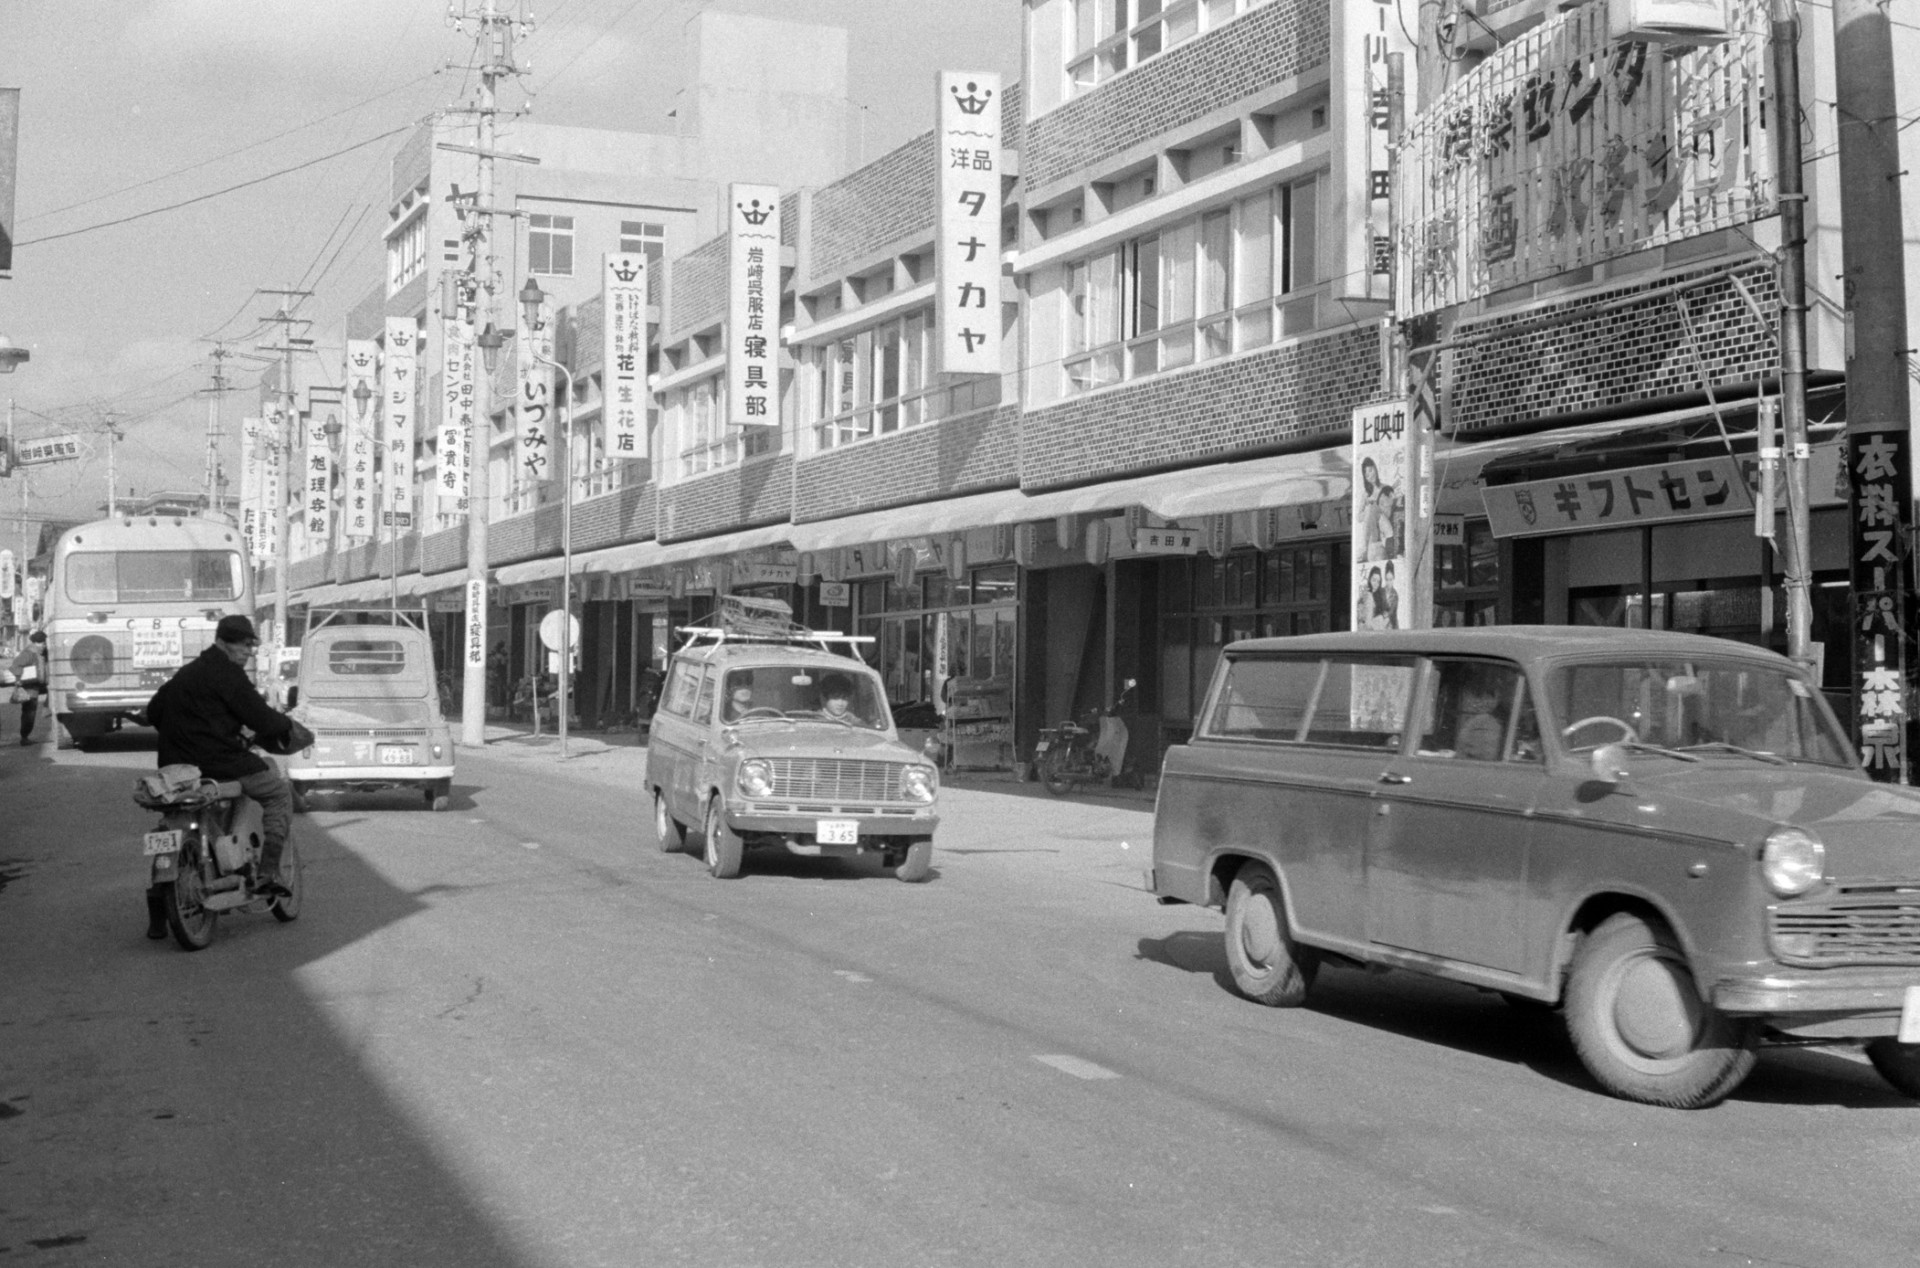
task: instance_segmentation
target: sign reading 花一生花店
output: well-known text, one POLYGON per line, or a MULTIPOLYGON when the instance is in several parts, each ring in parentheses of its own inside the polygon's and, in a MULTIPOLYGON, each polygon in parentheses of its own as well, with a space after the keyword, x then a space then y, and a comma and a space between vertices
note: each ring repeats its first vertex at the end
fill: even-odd
POLYGON ((647 328, 648 257, 640 253, 613 253, 606 255, 603 279, 603 340, 605 444, 608 461, 623 461, 646 457, 644 380, 647 372, 646 338, 647 328))
POLYGON ((26 466, 50 463, 78 458, 83 453, 80 438, 74 434, 63 434, 53 436, 16 441, 13 449, 15 465, 26 466))
POLYGON ((935 243, 937 370, 944 373, 995 374, 1001 372, 1001 182, 1002 110, 1001 77, 996 73, 943 71, 936 74, 936 239, 935 243))
POLYGON ((1493 535, 1503 538, 1580 530, 1616 528, 1683 519, 1719 516, 1753 511, 1752 495, 1736 459, 1722 456, 1489 487, 1482 493, 1493 535))
POLYGON ((1768 97, 1769 11, 1767 0, 1730 0, 1732 39, 1710 45, 1616 40, 1609 31, 1609 4, 1585 4, 1512 38, 1407 124, 1403 139, 1397 252, 1400 317, 1412 317, 1555 274, 1765 218, 1777 211, 1773 119, 1768 97))
POLYGON ((779 188, 769 185, 731 184, 728 201, 728 304, 726 330, 726 369, 727 421, 734 425, 778 426, 778 333, 781 284, 781 216, 779 188))

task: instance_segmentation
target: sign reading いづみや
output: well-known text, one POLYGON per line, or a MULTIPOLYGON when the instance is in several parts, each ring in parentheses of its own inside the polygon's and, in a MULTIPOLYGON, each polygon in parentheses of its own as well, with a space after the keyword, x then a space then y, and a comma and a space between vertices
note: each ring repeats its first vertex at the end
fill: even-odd
POLYGON ((527 329, 518 341, 519 392, 516 461, 521 484, 534 487, 555 475, 552 370, 554 347, 553 310, 549 299, 543 296, 527 329))
POLYGON ((729 423, 737 425, 779 425, 778 379, 778 332, 781 285, 781 217, 779 188, 770 185, 730 184, 728 208, 728 302, 726 336, 726 375, 729 423))
POLYGON ((642 253, 611 253, 606 256, 603 277, 603 345, 605 442, 608 461, 624 461, 647 457, 644 437, 647 316, 648 260, 642 253))
POLYGON ((935 255, 938 371, 945 373, 998 374, 1001 370, 1001 78, 995 73, 942 71, 936 74, 936 232, 935 255))
POLYGON ((419 399, 419 378, 416 346, 417 330, 412 317, 386 319, 382 401, 384 412, 382 443, 386 485, 383 501, 388 521, 396 534, 412 527, 413 462, 419 399))

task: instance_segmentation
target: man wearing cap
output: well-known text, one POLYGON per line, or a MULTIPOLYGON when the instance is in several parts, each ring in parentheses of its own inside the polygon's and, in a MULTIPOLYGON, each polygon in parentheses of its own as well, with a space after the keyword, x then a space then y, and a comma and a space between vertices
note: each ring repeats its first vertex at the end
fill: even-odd
POLYGON ((47 689, 46 634, 36 629, 29 636, 28 642, 12 660, 11 668, 16 680, 16 696, 20 704, 20 744, 25 745, 32 743, 30 737, 35 727, 40 699, 47 689))
POLYGON ((260 641, 248 617, 228 614, 217 623, 214 643, 170 678, 155 694, 147 707, 147 720, 159 732, 158 765, 186 764, 196 765, 207 779, 236 782, 263 808, 263 844, 253 891, 270 896, 290 895, 279 876, 279 863, 291 825, 292 801, 290 787, 276 765, 253 752, 241 733, 243 726, 265 741, 289 735, 294 721, 268 705, 245 672, 260 641))

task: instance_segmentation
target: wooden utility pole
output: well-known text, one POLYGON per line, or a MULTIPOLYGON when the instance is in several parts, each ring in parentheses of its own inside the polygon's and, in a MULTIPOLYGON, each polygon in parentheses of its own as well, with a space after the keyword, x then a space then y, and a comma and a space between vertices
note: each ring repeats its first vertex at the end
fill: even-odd
POLYGON ((281 326, 280 344, 262 349, 281 354, 281 408, 269 441, 278 456, 281 475, 281 506, 274 508, 276 541, 275 575, 276 587, 274 636, 268 644, 270 673, 277 675, 281 650, 290 645, 290 605, 291 535, 287 494, 305 487, 304 473, 295 473, 292 461, 292 427, 298 410, 293 380, 293 353, 299 350, 291 334, 291 326, 310 324, 293 316, 291 310, 297 301, 312 293, 289 288, 258 288, 256 293, 281 296, 281 309, 263 320, 281 326))
POLYGON ((1784 562, 1789 657, 1804 663, 1810 660, 1811 588, 1810 515, 1807 472, 1810 458, 1806 406, 1805 192, 1802 181, 1801 110, 1799 84, 1799 23, 1794 0, 1772 0, 1771 30, 1781 231, 1779 284, 1780 292, 1781 413, 1786 465, 1787 537, 1784 562))

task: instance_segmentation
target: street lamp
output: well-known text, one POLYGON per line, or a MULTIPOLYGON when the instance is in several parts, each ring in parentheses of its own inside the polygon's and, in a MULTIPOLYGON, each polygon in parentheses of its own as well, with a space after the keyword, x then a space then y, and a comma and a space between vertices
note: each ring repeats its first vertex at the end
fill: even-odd
MULTIPOLYGON (((560 452, 563 566, 559 632, 559 688, 557 704, 557 720, 561 757, 567 756, 571 685, 571 490, 571 400, 573 392, 573 377, 565 366, 539 353, 538 342, 530 338, 526 347, 535 360, 560 372, 564 380, 559 432, 561 437, 560 452)), ((537 328, 541 306, 547 298, 531 275, 519 293, 523 322, 530 335, 537 328)), ((537 698, 534 703, 536 719, 539 708, 537 698)))

